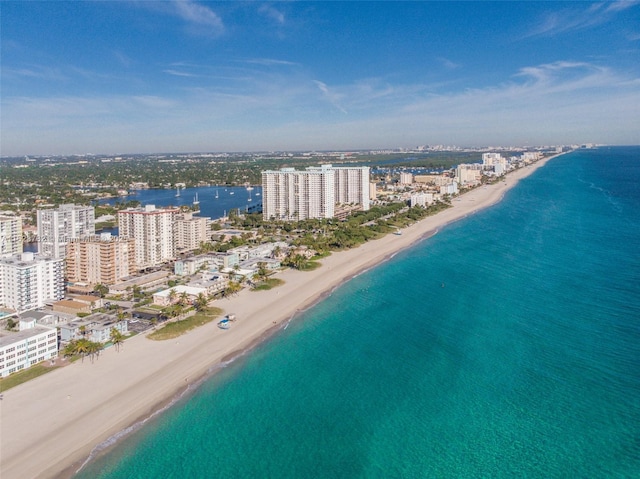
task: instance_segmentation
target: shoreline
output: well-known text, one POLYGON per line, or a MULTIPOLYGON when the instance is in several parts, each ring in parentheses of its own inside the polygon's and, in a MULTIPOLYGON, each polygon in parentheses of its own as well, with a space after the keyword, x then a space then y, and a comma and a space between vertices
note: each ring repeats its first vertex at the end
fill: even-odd
POLYGON ((127 341, 118 354, 113 347, 104 351, 96 362, 79 362, 52 372, 5 392, 0 408, 2 431, 0 438, 0 473, 4 479, 27 477, 71 477, 89 460, 109 452, 119 439, 181 400, 227 363, 234 361, 282 330, 297 315, 325 299, 344 283, 438 233, 442 228, 499 202, 518 182, 561 154, 557 154, 509 173, 506 178, 492 185, 478 187, 455 198, 451 207, 403 229, 401 236, 390 234, 350 250, 337 252, 321 260, 322 267, 310 272, 287 270, 278 275, 286 283, 268 291, 243 291, 234 298, 217 301, 216 306, 237 315, 238 320, 229 331, 220 330, 213 321, 173 340, 158 342, 148 340, 141 334, 127 341))

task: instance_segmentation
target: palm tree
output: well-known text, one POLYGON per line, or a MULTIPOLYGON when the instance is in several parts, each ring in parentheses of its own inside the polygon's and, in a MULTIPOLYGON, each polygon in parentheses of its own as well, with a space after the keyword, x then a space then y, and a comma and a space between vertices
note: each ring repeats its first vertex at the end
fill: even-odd
POLYGON ((189 299, 187 294, 184 290, 180 295, 179 300, 179 305, 183 307, 187 305, 189 301, 189 299))
POLYGON ((99 358, 100 351, 102 350, 103 346, 101 343, 96 342, 88 341, 87 352, 90 356, 91 361, 93 362, 95 357, 99 358))
POLYGON ((117 352, 119 352, 120 345, 122 344, 124 340, 124 336, 119 330, 114 327, 113 327, 110 332, 110 339, 112 343, 115 347, 117 352))
POLYGON ((175 300, 177 294, 175 289, 172 288, 169 292, 168 299, 169 297, 170 304, 173 304, 175 300))
POLYGON ((197 311, 202 311, 206 308, 208 304, 208 300, 204 293, 199 293, 196 299, 195 300, 194 305, 197 311))
POLYGON ((90 352, 90 343, 91 342, 84 338, 79 340, 75 341, 74 354, 80 355, 84 361, 84 357, 90 352))

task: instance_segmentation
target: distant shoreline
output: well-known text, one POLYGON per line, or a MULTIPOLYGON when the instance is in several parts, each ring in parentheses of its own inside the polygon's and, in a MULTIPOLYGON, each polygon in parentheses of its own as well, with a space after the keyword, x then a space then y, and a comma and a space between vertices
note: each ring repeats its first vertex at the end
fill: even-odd
MULTIPOLYGON (((119 353, 113 348, 104 351, 96 362, 77 362, 7 391, 2 404, 2 435, 0 439, 0 463, 2 479, 30 477, 71 477, 98 446, 113 438, 122 436, 124 430, 164 409, 230 361, 246 354, 282 329, 299 312, 306 310, 327 297, 337 288, 354 277, 392 258, 398 253, 438 233, 444 226, 469 216, 500 201, 508 190, 559 154, 541 160, 509 173, 504 181, 471 190, 456 198, 451 207, 402 230, 402 235, 390 234, 350 250, 335 253, 321 260, 323 266, 311 272, 287 270, 278 275, 286 283, 269 291, 242 291, 237 297, 218 301, 214 304, 239 318, 230 329, 224 332, 212 322, 173 340, 161 342, 151 341, 140 335, 127 341, 119 353)), ((108 446, 93 455, 108 453, 112 446, 108 446)))

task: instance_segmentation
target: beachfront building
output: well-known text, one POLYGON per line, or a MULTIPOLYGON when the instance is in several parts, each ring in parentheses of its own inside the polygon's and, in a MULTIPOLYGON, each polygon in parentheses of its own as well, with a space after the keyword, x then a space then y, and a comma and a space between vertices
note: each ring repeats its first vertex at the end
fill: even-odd
POLYGON ((59 300, 64 297, 64 259, 43 257, 28 252, 0 259, 0 305, 19 312, 42 307, 47 303, 59 300))
POLYGON ((177 303, 185 298, 188 303, 191 304, 197 299, 200 294, 207 296, 208 292, 206 287, 197 287, 191 286, 180 285, 160 291, 153 294, 153 304, 165 307, 177 303))
POLYGON ((334 217, 336 204, 341 205, 353 205, 362 210, 368 210, 370 206, 370 196, 369 167, 334 167, 329 164, 316 167, 310 167, 303 171, 297 171, 292 168, 284 168, 278 171, 266 171, 262 173, 263 199, 263 216, 265 220, 275 219, 286 220, 302 220, 312 218, 324 219, 334 217))
POLYGON ((426 207, 434 203, 434 197, 433 193, 417 193, 411 195, 410 200, 410 207, 419 206, 426 207))
POLYGON ((0 376, 5 377, 15 372, 28 368, 37 363, 55 358, 58 353, 58 334, 56 328, 46 327, 38 324, 34 318, 24 318, 19 321, 19 332, 2 333, 0 337, 0 376))
POLYGON ((497 175, 501 175, 507 171, 508 164, 507 159, 503 157, 498 153, 483 153, 482 157, 483 163, 482 163, 485 170, 493 171, 497 175))
POLYGON ((15 254, 19 254, 23 252, 22 219, 20 216, 0 216, 0 257, 7 257, 15 254))
POLYGON ((128 333, 128 320, 118 320, 115 316, 102 313, 96 313, 81 319, 79 319, 59 326, 60 334, 60 339, 62 343, 67 343, 73 340, 86 339, 93 342, 104 343, 110 340, 112 328, 124 335, 128 333))
POLYGON ((176 249, 175 230, 174 226, 176 217, 180 211, 176 208, 156 209, 155 205, 148 205, 138 208, 129 208, 118 212, 119 235, 135 239, 135 265, 137 269, 143 269, 174 260, 176 255, 176 249))
POLYGON ((458 194, 458 185, 456 182, 452 182, 452 183, 440 186, 440 194, 443 195, 454 195, 458 194))
POLYGON ((135 239, 118 236, 113 236, 108 233, 97 236, 92 236, 82 240, 72 242, 67 245, 66 266, 67 281, 109 285, 115 284, 134 274, 136 270, 135 265, 135 239))
POLYGON ((292 168, 284 168, 277 171, 262 171, 262 184, 263 218, 268 221, 273 219, 289 221, 294 220, 302 220, 312 218, 330 218, 334 217, 335 197, 335 172, 329 168, 322 168, 298 171, 292 168))
POLYGON ((79 206, 72 204, 65 204, 53 209, 37 209, 37 229, 38 253, 43 256, 49 256, 55 258, 66 258, 66 245, 70 242, 88 236, 95 235, 95 215, 94 208, 89 206, 79 206))
POLYGON ((345 205, 358 205, 361 210, 368 211, 370 204, 368 186, 369 185, 370 171, 369 167, 335 167, 330 164, 326 164, 319 167, 310 167, 306 169, 311 171, 320 170, 330 170, 334 172, 334 199, 336 204, 345 205))
POLYGON ((177 251, 191 251, 200 247, 201 243, 210 241, 210 232, 211 218, 195 216, 190 212, 177 214, 175 220, 175 229, 176 247, 177 251))
POLYGON ((481 182, 483 167, 481 164, 476 163, 474 164, 459 164, 456 168, 455 178, 456 182, 462 186, 473 186, 477 185, 481 182))

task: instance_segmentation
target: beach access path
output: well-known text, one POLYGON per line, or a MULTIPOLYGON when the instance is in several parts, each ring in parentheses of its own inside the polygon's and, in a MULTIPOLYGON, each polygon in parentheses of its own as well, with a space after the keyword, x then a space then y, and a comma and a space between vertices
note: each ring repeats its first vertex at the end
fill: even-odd
POLYGON ((362 271, 376 265, 423 238, 436 233, 441 227, 500 201, 506 191, 554 157, 550 157, 508 174, 505 180, 474 189, 456 198, 452 207, 402 230, 402 235, 390 234, 354 249, 335 253, 321 260, 322 266, 311 272, 287 270, 277 275, 286 283, 269 291, 243 291, 235 297, 212 303, 238 318, 229 330, 221 330, 213 321, 174 340, 152 341, 142 335, 131 338, 117 352, 114 347, 103 351, 95 362, 87 359, 53 371, 5 392, 0 403, 0 478, 7 479, 70 477, 77 471, 98 445, 157 411, 199 379, 230 359, 254 346, 299 311, 307 308, 345 281, 362 271))

